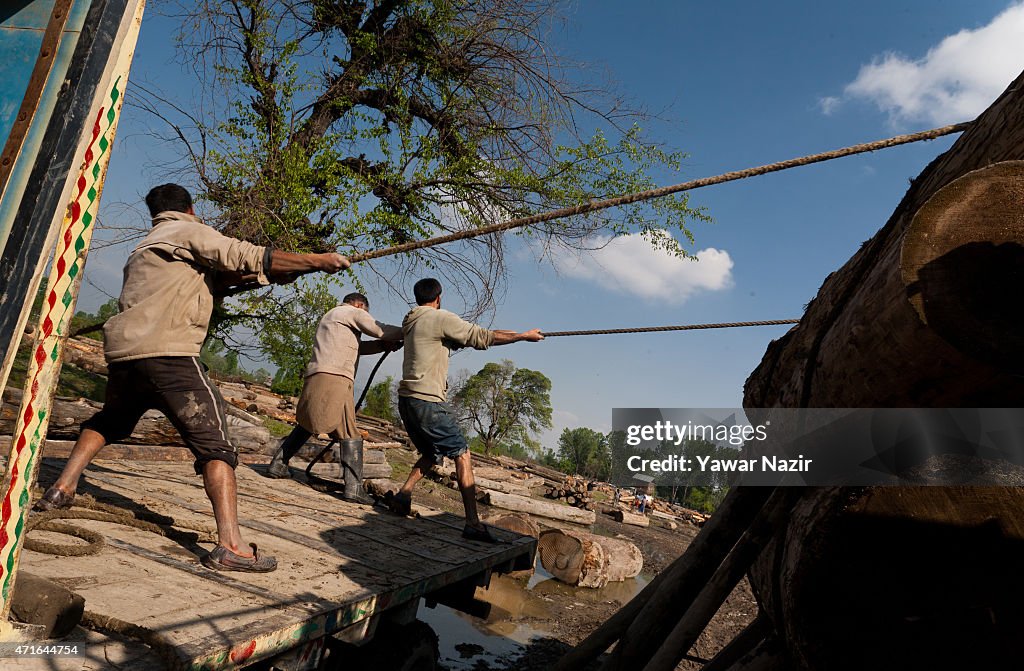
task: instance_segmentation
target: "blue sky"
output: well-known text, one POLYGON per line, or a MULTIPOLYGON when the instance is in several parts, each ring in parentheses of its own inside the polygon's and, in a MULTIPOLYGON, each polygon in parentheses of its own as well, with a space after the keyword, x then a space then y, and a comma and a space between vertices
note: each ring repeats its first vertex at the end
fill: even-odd
MULTIPOLYGON (((970 119, 985 108, 1024 67, 1024 3, 994 2, 705 2, 660 0, 632 3, 587 1, 569 6, 566 22, 551 35, 551 48, 610 77, 629 101, 659 115, 645 129, 666 147, 689 153, 681 174, 662 176, 672 183, 970 119)), ((945 138, 693 191, 690 204, 704 206, 716 223, 694 225, 699 262, 666 259, 632 238, 579 260, 564 254, 553 264, 539 265, 529 251, 513 245, 508 292, 492 325, 498 328, 560 330, 796 318, 824 280, 884 223, 915 176, 954 140, 945 138)), ((560 338, 456 355, 451 369, 476 371, 486 362, 506 358, 550 376, 556 427, 542 438, 552 448, 562 428, 580 426, 609 430, 612 407, 732 407, 741 405, 743 381, 785 326, 662 334, 560 338)), ((109 223, 141 218, 141 195, 168 176, 152 167, 164 149, 145 133, 151 121, 137 110, 125 108, 100 214, 109 223)), ((172 27, 152 10, 144 21, 132 79, 173 85, 188 96, 188 80, 173 63, 172 27)), ((119 290, 121 265, 128 251, 124 246, 98 250, 90 259, 81 307, 91 309, 119 290)), ((398 324, 407 308, 398 298, 371 296, 377 318, 398 324)), ((397 374, 399 362, 389 360, 381 374, 397 374)))

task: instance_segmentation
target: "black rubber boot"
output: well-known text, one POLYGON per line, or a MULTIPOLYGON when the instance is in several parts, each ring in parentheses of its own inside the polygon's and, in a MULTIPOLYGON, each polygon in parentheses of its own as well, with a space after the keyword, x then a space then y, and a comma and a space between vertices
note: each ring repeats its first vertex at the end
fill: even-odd
POLYGON ((267 477, 280 479, 290 477, 290 470, 288 463, 313 434, 297 425, 293 430, 282 442, 269 465, 266 472, 267 477))
POLYGON ((347 439, 340 441, 339 452, 339 462, 344 483, 342 498, 349 502, 372 505, 373 500, 366 496, 362 483, 363 465, 363 439, 347 439))

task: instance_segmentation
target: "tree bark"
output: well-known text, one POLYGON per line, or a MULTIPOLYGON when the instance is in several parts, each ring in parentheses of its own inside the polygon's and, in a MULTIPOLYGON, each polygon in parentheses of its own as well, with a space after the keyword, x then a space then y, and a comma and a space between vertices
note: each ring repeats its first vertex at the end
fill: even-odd
POLYGON ((482 519, 486 524, 501 528, 521 534, 538 538, 540 534, 540 528, 538 524, 531 519, 528 515, 520 513, 508 513, 500 512, 483 517, 482 519))
POLYGON ((560 581, 581 587, 601 588, 609 582, 621 581, 638 575, 643 565, 643 558, 639 549, 631 542, 619 539, 609 538, 575 530, 546 530, 540 533, 538 548, 542 566, 560 581))
POLYGON ((592 525, 596 520, 596 514, 592 511, 587 511, 564 505, 496 491, 489 491, 483 499, 486 504, 508 510, 584 525, 592 525))
POLYGON ((478 487, 487 490, 501 492, 509 494, 513 494, 525 497, 530 497, 531 493, 529 489, 525 487, 519 486, 509 482, 504 482, 494 481, 486 478, 476 477, 475 482, 478 487))
MULTIPOLYGON (((823 284, 798 325, 772 344, 745 384, 744 406, 749 409, 781 407, 1019 407, 1024 404, 1024 335, 1019 325, 1024 226, 1020 213, 1024 192, 1024 74, 951 147, 920 174, 883 228, 823 284)), ((883 658, 891 668, 947 668, 959 665, 980 668, 1006 667, 1004 652, 1016 648, 1005 622, 1020 622, 1020 609, 1006 598, 1024 593, 1020 570, 1024 532, 1024 495, 1019 488, 809 488, 789 518, 783 538, 772 544, 751 572, 752 585, 786 648, 803 669, 863 669, 883 658), (980 608, 992 617, 974 618, 980 608), (967 573, 969 581, 950 578, 967 573)))

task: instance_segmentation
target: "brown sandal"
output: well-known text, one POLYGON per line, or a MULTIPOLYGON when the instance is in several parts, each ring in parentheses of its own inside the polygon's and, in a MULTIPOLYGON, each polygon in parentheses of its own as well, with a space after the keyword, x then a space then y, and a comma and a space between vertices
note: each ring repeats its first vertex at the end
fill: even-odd
POLYGON ((260 573, 271 572, 277 569, 277 560, 273 557, 262 554, 255 543, 250 543, 253 553, 253 557, 247 557, 239 555, 220 545, 200 560, 205 567, 219 571, 234 571, 260 573))
POLYGON ((33 510, 40 512, 44 512, 52 510, 71 508, 75 497, 75 493, 67 494, 54 486, 50 486, 40 499, 36 501, 33 510))

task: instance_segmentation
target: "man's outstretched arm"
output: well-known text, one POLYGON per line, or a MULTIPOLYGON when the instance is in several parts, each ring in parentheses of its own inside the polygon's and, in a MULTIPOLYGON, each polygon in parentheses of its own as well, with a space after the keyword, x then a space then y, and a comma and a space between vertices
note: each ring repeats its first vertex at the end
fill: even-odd
POLYGON ((494 339, 490 346, 495 346, 509 344, 522 341, 535 342, 545 339, 540 329, 533 329, 525 332, 518 332, 511 330, 494 330, 494 339))
POLYGON ((347 257, 338 253, 302 254, 287 252, 275 249, 271 251, 270 277, 293 277, 314 272, 326 272, 332 274, 348 268, 351 264, 347 257))

